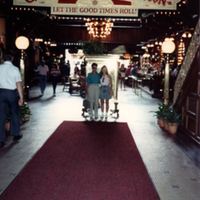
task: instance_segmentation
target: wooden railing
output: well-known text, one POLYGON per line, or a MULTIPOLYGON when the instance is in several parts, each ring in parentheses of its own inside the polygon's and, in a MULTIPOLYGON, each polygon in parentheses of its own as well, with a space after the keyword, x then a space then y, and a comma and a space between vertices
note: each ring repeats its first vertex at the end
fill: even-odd
POLYGON ((196 54, 198 49, 200 45, 200 18, 199 20, 194 31, 194 33, 187 51, 184 61, 182 65, 178 76, 176 81, 174 89, 174 93, 173 104, 175 104, 181 91, 185 80, 189 70, 190 70, 191 66, 196 54))

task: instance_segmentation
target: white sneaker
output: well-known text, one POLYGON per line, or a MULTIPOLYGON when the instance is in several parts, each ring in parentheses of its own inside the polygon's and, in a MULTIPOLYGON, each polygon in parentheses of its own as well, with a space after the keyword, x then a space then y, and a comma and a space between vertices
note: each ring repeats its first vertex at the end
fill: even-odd
POLYGON ((105 118, 104 117, 104 113, 101 114, 101 119, 105 118))
POLYGON ((108 113, 105 113, 105 118, 107 118, 108 117, 108 113))
POLYGON ((92 115, 90 116, 89 117, 90 122, 91 121, 95 120, 94 119, 92 115))

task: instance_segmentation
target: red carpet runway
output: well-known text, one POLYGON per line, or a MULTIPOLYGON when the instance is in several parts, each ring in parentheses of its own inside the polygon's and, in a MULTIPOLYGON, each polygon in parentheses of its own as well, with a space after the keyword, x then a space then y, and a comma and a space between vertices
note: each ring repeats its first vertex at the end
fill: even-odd
POLYGON ((11 184, 0 197, 1 200, 159 200, 158 195, 153 185, 138 151, 129 129, 126 123, 112 123, 90 122, 75 122, 67 121, 62 123, 43 146, 25 167, 11 184))

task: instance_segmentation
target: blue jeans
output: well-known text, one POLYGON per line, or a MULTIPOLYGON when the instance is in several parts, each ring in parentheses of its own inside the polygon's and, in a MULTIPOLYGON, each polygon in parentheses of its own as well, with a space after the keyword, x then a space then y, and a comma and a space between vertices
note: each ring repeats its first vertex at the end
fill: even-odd
POLYGON ((56 89, 58 81, 58 77, 56 76, 52 76, 51 81, 52 81, 53 91, 54 95, 56 93, 56 89))
POLYGON ((47 77, 48 76, 43 75, 39 75, 39 80, 40 88, 42 95, 44 92, 46 87, 47 77))
POLYGON ((5 123, 8 118, 10 119, 11 123, 11 132, 13 136, 16 136, 20 134, 20 110, 18 104, 18 99, 19 99, 18 95, 17 90, 14 90, 0 89, 0 142, 6 141, 5 140, 5 123))

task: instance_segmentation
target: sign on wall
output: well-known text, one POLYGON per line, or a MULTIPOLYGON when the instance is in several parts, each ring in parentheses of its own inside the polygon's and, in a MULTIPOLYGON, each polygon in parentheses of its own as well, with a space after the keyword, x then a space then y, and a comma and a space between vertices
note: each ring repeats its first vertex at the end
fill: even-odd
POLYGON ((13 5, 24 6, 37 6, 50 7, 52 2, 52 0, 13 0, 13 5))
POLYGON ((110 6, 104 7, 83 6, 74 6, 68 5, 70 6, 52 6, 51 9, 51 14, 60 15, 70 15, 95 16, 116 16, 137 17, 138 15, 138 9, 133 9, 135 8, 117 6, 115 7, 110 6))
POLYGON ((133 17, 138 16, 138 10, 141 9, 167 10, 175 10, 177 6, 177 3, 181 0, 106 0, 102 1, 98 0, 13 0, 13 5, 30 6, 36 6, 51 7, 51 13, 57 15, 83 15, 108 16, 130 16, 128 17, 133 16, 133 17))

